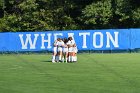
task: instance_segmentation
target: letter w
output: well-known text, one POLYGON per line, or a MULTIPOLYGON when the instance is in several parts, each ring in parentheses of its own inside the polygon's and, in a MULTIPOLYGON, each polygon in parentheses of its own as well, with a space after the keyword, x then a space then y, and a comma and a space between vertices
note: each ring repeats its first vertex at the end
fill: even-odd
POLYGON ((22 45, 22 49, 27 49, 28 43, 30 44, 30 49, 35 49, 36 42, 39 35, 40 34, 34 34, 34 38, 35 37, 33 41, 33 43, 31 39, 31 34, 26 34, 26 40, 24 42, 23 35, 24 34, 19 34, 20 40, 22 45))

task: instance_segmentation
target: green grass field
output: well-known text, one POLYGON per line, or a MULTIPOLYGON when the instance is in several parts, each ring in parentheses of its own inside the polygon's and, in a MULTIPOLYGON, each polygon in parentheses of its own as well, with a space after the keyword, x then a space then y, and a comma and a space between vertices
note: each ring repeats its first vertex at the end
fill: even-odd
POLYGON ((79 54, 78 57, 78 62, 76 63, 50 63, 51 55, 40 54, 33 54, 31 55, 0 55, 0 93, 139 93, 140 91, 140 54, 79 54))

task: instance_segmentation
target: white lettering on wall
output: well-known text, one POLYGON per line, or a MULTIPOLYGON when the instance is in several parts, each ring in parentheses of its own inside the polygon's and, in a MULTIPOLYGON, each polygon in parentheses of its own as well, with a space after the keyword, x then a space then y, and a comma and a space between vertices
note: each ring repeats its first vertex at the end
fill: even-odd
POLYGON ((77 40, 78 41, 80 39, 81 42, 78 42, 77 41, 77 46, 81 49, 87 49, 91 47, 99 49, 99 48, 103 48, 104 45, 104 48, 112 48, 110 47, 115 48, 113 47, 118 48, 119 46, 119 32, 115 32, 111 33, 112 32, 105 32, 105 33, 98 31, 100 32, 93 32, 95 33, 87 32, 82 32, 74 33, 74 32, 69 33, 68 32, 66 36, 62 36, 64 35, 63 32, 61 33, 58 32, 53 34, 51 33, 47 33, 31 34, 19 34, 19 38, 21 43, 21 48, 24 49, 36 49, 36 47, 42 49, 50 49, 54 47, 52 46, 51 46, 54 41, 52 40, 56 40, 59 37, 65 37, 67 38, 71 36, 72 38, 73 36, 73 40, 77 40), (74 37, 75 35, 75 39, 74 37), (93 39, 90 39, 91 38, 93 39), (94 43, 91 43, 92 42, 94 43))
POLYGON ((102 48, 103 46, 103 34, 100 32, 95 32, 93 35, 93 46, 96 48, 102 48), (97 45, 97 36, 101 37, 100 38, 99 41, 99 45, 97 45))
POLYGON ((90 36, 90 33, 88 32, 84 32, 86 33, 79 33, 79 36, 83 36, 82 40, 83 38, 83 43, 82 48, 87 48, 87 42, 86 44, 87 40, 87 35, 90 36))
POLYGON ((106 32, 107 38, 107 42, 106 47, 109 48, 110 48, 110 40, 114 46, 115 47, 119 47, 118 42, 118 35, 119 33, 118 32, 114 32, 115 36, 114 40, 113 37, 110 33, 111 32, 106 32))
POLYGON ((51 34, 49 34, 51 33, 47 34, 47 38, 49 39, 45 40, 45 34, 41 34, 42 42, 41 49, 45 49, 45 44, 43 43, 47 42, 48 44, 47 48, 51 48, 51 34))
POLYGON ((23 35, 24 34, 19 34, 20 40, 22 45, 22 49, 27 49, 28 44, 29 42, 30 48, 31 49, 35 49, 36 48, 35 45, 36 47, 36 42, 39 35, 40 34, 34 34, 34 38, 35 37, 32 42, 31 35, 32 34, 26 34, 26 38, 24 42, 23 35))

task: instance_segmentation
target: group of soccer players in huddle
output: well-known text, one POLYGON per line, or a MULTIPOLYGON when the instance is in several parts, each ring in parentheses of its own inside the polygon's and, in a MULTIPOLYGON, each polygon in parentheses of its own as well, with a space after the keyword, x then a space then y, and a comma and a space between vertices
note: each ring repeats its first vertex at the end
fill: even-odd
POLYGON ((70 62, 76 62, 77 60, 77 55, 76 55, 78 50, 75 42, 72 37, 67 37, 69 38, 62 38, 64 39, 60 38, 57 38, 57 40, 55 40, 53 46, 54 46, 53 49, 53 54, 52 61, 53 63, 60 62, 67 62, 65 63, 70 62))

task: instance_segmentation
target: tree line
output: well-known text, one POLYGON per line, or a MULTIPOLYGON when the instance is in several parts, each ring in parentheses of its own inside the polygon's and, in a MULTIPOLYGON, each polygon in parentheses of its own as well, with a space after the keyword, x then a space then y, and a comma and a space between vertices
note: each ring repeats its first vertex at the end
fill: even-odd
POLYGON ((57 30, 78 30, 97 29, 105 29, 126 28, 140 28, 140 0, 0 0, 0 32, 7 32, 32 31, 36 31, 57 30))

